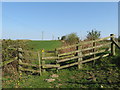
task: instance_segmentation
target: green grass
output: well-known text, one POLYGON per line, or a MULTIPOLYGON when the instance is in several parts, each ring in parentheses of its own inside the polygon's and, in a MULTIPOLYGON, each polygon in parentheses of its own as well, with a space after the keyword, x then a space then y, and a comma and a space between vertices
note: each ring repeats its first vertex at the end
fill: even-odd
POLYGON ((43 50, 41 49, 50 50, 55 50, 53 49, 57 48, 61 46, 61 41, 56 40, 42 41, 36 41, 32 40, 34 41, 29 41, 28 43, 28 47, 33 50, 36 51, 43 50))

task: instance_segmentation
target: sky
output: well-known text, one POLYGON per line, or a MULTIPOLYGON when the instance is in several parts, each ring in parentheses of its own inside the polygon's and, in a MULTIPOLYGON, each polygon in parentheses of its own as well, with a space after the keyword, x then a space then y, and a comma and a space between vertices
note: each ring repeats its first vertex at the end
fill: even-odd
POLYGON ((24 39, 41 40, 42 38, 42 32, 43 34, 43 40, 53 40, 51 39, 57 40, 59 36, 60 37, 71 33, 77 33, 77 34, 80 38, 81 39, 85 39, 86 36, 88 31, 91 31, 92 29, 96 30, 101 31, 101 37, 106 37, 110 35, 112 33, 118 35, 118 3, 116 2, 3 2, 2 5, 2 38, 5 39, 24 39))

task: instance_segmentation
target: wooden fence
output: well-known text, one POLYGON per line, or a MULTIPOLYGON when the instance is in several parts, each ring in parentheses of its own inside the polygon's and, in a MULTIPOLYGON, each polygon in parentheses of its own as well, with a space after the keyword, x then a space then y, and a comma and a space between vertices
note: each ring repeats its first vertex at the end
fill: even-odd
POLYGON ((7 65, 9 63, 13 62, 14 60, 18 60, 19 62, 19 73, 23 73, 20 71, 27 71, 35 73, 40 73, 40 75, 47 70, 52 69, 58 70, 57 71, 61 69, 66 68, 77 65, 78 67, 78 69, 82 69, 83 63, 86 63, 91 61, 98 60, 104 57, 106 57, 110 55, 115 55, 115 46, 117 46, 120 50, 120 47, 115 40, 114 36, 116 36, 112 34, 108 37, 107 37, 95 40, 89 41, 80 42, 76 44, 68 46, 57 48, 53 51, 45 51, 44 49, 41 51, 32 53, 32 52, 29 54, 33 55, 34 54, 37 56, 28 56, 26 57, 32 58, 32 57, 36 59, 32 61, 34 62, 27 62, 25 61, 29 59, 24 57, 26 56, 24 54, 28 52, 22 50, 21 48, 17 49, 18 53, 18 55, 15 59, 7 61, 1 63, 1 66, 7 65), (70 49, 70 51, 61 53, 62 50, 68 50, 66 49, 70 49))
POLYGON ((77 65, 79 70, 80 69, 82 68, 82 64, 88 62, 101 59, 101 58, 106 57, 110 55, 115 55, 115 45, 120 49, 119 45, 115 42, 115 38, 113 37, 116 36, 112 34, 108 37, 107 37, 95 40, 83 42, 80 42, 76 44, 68 46, 57 48, 53 51, 44 51, 43 49, 42 56, 42 60, 41 58, 42 63, 42 67, 43 69, 46 68, 56 68, 57 70, 69 67, 76 65, 77 65), (59 52, 66 49, 70 49, 71 48, 77 48, 75 49, 74 49, 68 52, 62 53, 59 52), (55 54, 55 56, 51 57, 52 56, 48 57, 47 58, 47 54, 45 57, 45 53, 50 53, 50 52, 55 54), (51 60, 55 60, 54 64, 46 64, 45 62, 51 60), (86 45, 90 45, 90 47, 84 48, 82 48, 86 45), (111 40, 108 40, 109 39, 111 40))

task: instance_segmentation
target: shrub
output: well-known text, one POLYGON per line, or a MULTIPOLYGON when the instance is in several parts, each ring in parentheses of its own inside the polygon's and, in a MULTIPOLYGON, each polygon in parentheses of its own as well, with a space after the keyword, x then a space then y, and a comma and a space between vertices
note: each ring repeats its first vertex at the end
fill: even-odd
POLYGON ((77 43, 79 40, 79 38, 76 33, 73 33, 69 34, 65 36, 63 36, 61 40, 65 40, 66 43, 70 45, 77 43))

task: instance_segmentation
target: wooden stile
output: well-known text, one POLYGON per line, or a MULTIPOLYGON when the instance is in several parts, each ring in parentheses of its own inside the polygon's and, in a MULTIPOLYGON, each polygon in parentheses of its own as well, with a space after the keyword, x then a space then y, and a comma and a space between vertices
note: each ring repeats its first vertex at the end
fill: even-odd
POLYGON ((38 54, 38 59, 39 65, 37 65, 25 63, 22 62, 22 58, 23 58, 22 54, 22 50, 20 47, 18 50, 18 54, 19 66, 19 70, 22 71, 28 71, 40 73, 41 76, 43 70, 44 72, 45 70, 51 68, 56 68, 56 71, 59 71, 57 70, 69 67, 76 65, 78 65, 78 69, 82 69, 82 67, 83 63, 84 63, 97 60, 102 59, 100 58, 109 56, 109 54, 105 54, 104 52, 109 51, 111 51, 111 55, 115 55, 115 44, 119 49, 120 47, 115 41, 114 34, 112 34, 108 37, 107 37, 91 41, 86 42, 82 42, 69 46, 65 47, 57 48, 53 51, 44 51, 44 49, 42 50, 42 54, 40 55, 39 51, 38 54), (65 53, 59 53, 58 51, 62 49, 70 48, 72 47, 76 47, 76 50, 74 51, 69 52, 65 53), (106 39, 109 39, 109 37, 111 42, 109 42, 98 45, 95 43, 106 39), (75 62, 76 60, 73 63, 69 64, 67 62, 67 65, 62 65, 61 61, 62 62, 66 62, 70 60, 73 60, 76 59, 79 61, 75 62), (27 69, 21 67, 21 66, 25 65, 23 66, 29 66, 39 68, 39 70, 27 69), (46 60, 56 60, 55 64, 47 64, 46 60), (87 48, 82 49, 82 47, 84 44, 88 44, 90 43, 93 45, 87 48), (50 56, 46 57, 45 55, 48 55, 44 53, 46 52, 47 53, 53 53, 55 54, 51 54, 55 56, 50 56), (111 48, 104 49, 105 46, 105 48, 109 45, 111 45, 111 48), (89 58, 90 59, 84 59, 88 56, 94 56, 89 58), (84 51, 90 51, 88 50, 92 50, 92 52, 85 52, 84 54, 84 51), (96 49, 100 48, 103 50, 98 50, 96 49), (102 55, 100 54, 98 53, 102 53, 102 55), (101 48, 102 46, 103 48, 101 48), (97 56, 98 55, 100 56, 97 56))

